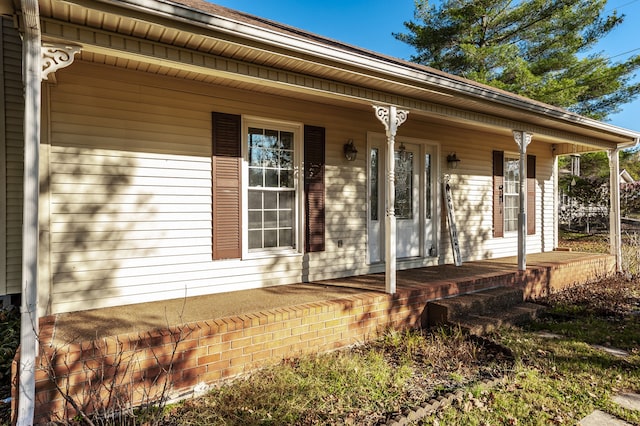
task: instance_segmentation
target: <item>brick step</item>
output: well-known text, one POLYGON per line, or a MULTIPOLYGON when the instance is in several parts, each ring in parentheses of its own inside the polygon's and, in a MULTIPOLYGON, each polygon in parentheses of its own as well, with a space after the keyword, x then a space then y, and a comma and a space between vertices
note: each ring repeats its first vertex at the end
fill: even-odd
POLYGON ((526 302, 522 302, 500 311, 483 315, 467 315, 450 322, 458 326, 469 333, 477 335, 482 335, 493 332, 502 327, 508 327, 522 324, 537 318, 538 314, 546 308, 538 304, 526 302))
POLYGON ((445 299, 429 302, 427 306, 427 310, 428 324, 432 326, 454 322, 458 319, 464 316, 473 315, 481 316, 493 312, 498 312, 515 305, 522 303, 524 299, 523 292, 521 289, 509 287, 498 287, 473 293, 460 295, 445 299))

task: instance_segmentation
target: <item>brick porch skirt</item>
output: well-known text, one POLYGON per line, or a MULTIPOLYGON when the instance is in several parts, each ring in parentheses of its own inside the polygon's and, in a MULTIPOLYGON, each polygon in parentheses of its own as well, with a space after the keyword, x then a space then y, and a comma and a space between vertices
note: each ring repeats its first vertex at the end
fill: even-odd
MULTIPOLYGON (((39 368, 36 374, 36 423, 77 416, 76 408, 62 397, 61 391, 72 397, 79 408, 88 412, 102 408, 107 401, 136 405, 152 401, 168 386, 172 398, 191 397, 196 389, 203 389, 224 379, 232 378, 264 366, 306 354, 326 352, 372 339, 389 329, 397 330, 425 326, 427 301, 499 286, 523 286, 527 298, 533 299, 576 284, 580 284, 609 275, 615 270, 615 258, 607 255, 590 255, 561 262, 541 261, 529 266, 527 271, 494 272, 452 279, 425 282, 419 285, 409 278, 405 286, 399 279, 398 292, 394 295, 377 292, 362 292, 339 299, 315 302, 222 318, 194 322, 151 331, 125 334, 76 343, 53 346, 54 316, 41 319, 39 368)), ((17 413, 17 360, 13 365, 13 413, 17 413)), ((403 271, 410 278, 413 271, 403 271)))

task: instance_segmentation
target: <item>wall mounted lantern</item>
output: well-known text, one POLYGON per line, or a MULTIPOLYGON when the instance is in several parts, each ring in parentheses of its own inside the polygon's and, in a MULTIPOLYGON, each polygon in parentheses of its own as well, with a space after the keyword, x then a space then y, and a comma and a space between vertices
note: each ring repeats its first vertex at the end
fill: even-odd
POLYGON ((403 142, 401 142, 399 147, 398 148, 398 154, 399 160, 403 162, 407 161, 408 157, 408 152, 407 154, 406 148, 403 142))
POLYGON ((461 161, 457 156, 455 152, 451 153, 452 154, 447 155, 447 160, 448 168, 451 169, 455 169, 457 168, 460 161, 461 161))
POLYGON ((344 145, 344 152, 345 158, 349 161, 355 161, 357 156, 357 152, 358 152, 354 144, 354 143, 353 139, 349 139, 347 143, 345 144, 344 145))

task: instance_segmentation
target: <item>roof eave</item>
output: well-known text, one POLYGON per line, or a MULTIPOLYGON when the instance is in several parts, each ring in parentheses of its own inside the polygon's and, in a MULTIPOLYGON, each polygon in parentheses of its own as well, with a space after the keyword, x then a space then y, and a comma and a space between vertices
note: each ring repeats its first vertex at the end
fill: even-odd
POLYGON ((323 59, 359 67, 366 71, 387 74, 397 80, 401 78, 414 84, 427 85, 442 91, 476 99, 485 102, 489 101, 530 113, 630 139, 628 142, 618 143, 620 147, 637 145, 640 140, 640 133, 595 120, 555 107, 502 91, 468 80, 425 69, 418 70, 408 66, 368 55, 346 50, 340 48, 249 24, 221 16, 214 15, 168 0, 96 0, 113 6, 142 9, 147 13, 190 24, 202 26, 251 40, 276 46, 307 55, 311 54, 323 59))

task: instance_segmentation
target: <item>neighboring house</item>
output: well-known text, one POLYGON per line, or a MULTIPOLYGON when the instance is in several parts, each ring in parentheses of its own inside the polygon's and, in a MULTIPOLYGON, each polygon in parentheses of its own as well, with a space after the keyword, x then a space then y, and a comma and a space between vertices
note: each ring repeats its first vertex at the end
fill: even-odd
POLYGON ((639 134, 406 61, 382 55, 280 24, 197 0, 22 0, 0 0, 2 107, 5 126, 0 137, 0 214, 5 225, 0 231, 0 295, 15 295, 27 288, 29 309, 34 308, 36 287, 40 315, 386 271, 388 291, 394 292, 395 270, 453 262, 442 191, 444 175, 449 175, 462 261, 519 255, 523 269, 527 254, 554 250, 557 243, 557 155, 607 149, 612 155, 615 183, 618 179, 617 150, 637 143, 639 134), (527 223, 518 227, 519 214, 527 223), (384 208, 395 199, 395 209, 384 208))
MULTIPOLYGON (((591 189, 590 203, 585 206, 583 197, 575 195, 574 189, 577 182, 575 178, 581 176, 580 163, 580 155, 572 154, 567 168, 559 170, 560 182, 565 178, 565 182, 570 178, 569 183, 559 188, 558 209, 559 224, 570 229, 582 229, 588 233, 596 229, 602 229, 608 225, 609 213, 609 200, 605 194, 609 194, 610 182, 595 185, 591 189)), ((626 185, 636 182, 626 169, 619 171, 619 183, 621 190, 621 199, 623 214, 628 202, 629 193, 624 188, 631 188, 626 185)))

